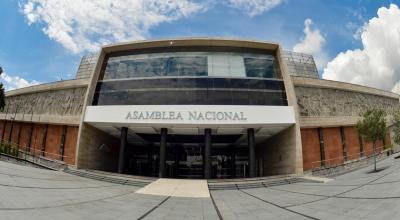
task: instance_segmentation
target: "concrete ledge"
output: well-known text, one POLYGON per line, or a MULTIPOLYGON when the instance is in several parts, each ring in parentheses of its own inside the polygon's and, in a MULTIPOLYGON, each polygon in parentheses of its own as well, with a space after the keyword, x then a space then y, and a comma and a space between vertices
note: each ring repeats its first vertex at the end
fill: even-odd
POLYGON ((394 93, 370 87, 343 82, 328 80, 317 79, 304 77, 294 76, 292 76, 292 79, 295 86, 304 87, 326 88, 342 90, 350 91, 354 92, 370 94, 379 96, 383 96, 399 100, 400 96, 399 94, 394 93))
POLYGON ((63 116, 55 115, 51 115, 45 114, 41 115, 33 114, 35 115, 27 114, 10 114, 0 113, 0 120, 12 120, 18 122, 41 123, 69 125, 79 125, 81 117, 80 115, 76 116, 68 115, 63 116))
POLYGON ((278 45, 277 43, 262 41, 250 40, 246 40, 235 38, 218 38, 196 37, 190 38, 175 38, 154 40, 150 40, 136 41, 107 45, 102 48, 104 52, 108 53, 125 50, 131 50, 147 48, 171 47, 186 46, 215 46, 238 47, 251 48, 271 50, 278 50, 278 45))
MULTIPOLYGON (((327 116, 317 117, 319 116, 311 117, 306 117, 302 116, 304 117, 300 117, 300 124, 301 128, 307 128, 328 127, 337 127, 352 126, 356 126, 357 124, 358 120, 362 119, 362 117, 354 116, 327 116)), ((389 114, 386 118, 386 122, 387 126, 392 126, 393 122, 393 117, 389 114)))
POLYGON ((356 125, 358 120, 362 118, 361 117, 349 116, 330 116, 328 117, 300 117, 300 124, 301 128, 325 127, 333 127, 348 126, 352 126, 356 125))
POLYGON ((6 92, 5 95, 7 97, 20 95, 25 94, 35 93, 53 90, 60 90, 73 88, 86 87, 88 86, 89 81, 88 77, 84 79, 77 79, 60 81, 48 83, 41 84, 13 90, 6 92))

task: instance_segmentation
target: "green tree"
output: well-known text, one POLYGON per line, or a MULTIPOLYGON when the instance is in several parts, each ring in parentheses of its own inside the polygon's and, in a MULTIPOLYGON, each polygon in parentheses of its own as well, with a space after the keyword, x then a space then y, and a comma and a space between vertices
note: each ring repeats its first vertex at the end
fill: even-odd
POLYGON ((396 144, 400 144, 400 111, 398 111, 394 114, 392 127, 393 135, 393 139, 396 144))
POLYGON ((358 121, 357 125, 357 129, 363 140, 370 141, 373 143, 374 168, 374 171, 376 171, 376 142, 380 140, 384 140, 386 136, 387 130, 385 118, 386 115, 384 110, 380 109, 370 109, 365 112, 362 119, 358 121))
MULTIPOLYGON (((5 105, 5 101, 4 88, 2 83, 0 83, 0 111, 2 111, 4 109, 5 105)), ((0 76, 3 72, 3 70, 1 66, 0 69, 0 76)))

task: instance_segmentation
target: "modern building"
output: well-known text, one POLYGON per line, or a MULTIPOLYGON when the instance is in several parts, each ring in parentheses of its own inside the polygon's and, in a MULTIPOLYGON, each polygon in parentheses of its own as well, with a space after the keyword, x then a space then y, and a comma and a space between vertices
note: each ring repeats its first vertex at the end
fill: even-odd
MULTIPOLYGON (((287 174, 299 174, 316 168, 337 166, 372 155, 372 144, 362 140, 358 134, 355 125, 363 112, 372 107, 385 109, 389 117, 399 108, 399 94, 357 85, 320 79, 312 56, 304 54, 283 51, 278 43, 232 39, 188 38, 182 39, 143 41, 104 46, 98 55, 83 57, 75 79, 43 84, 6 92, 6 106, 0 115, 0 134, 3 140, 12 142, 23 151, 46 158, 60 161, 80 169, 91 169, 145 176, 180 178, 237 178, 287 174)), ((393 143, 389 134, 385 141, 378 144, 379 151, 393 143)))

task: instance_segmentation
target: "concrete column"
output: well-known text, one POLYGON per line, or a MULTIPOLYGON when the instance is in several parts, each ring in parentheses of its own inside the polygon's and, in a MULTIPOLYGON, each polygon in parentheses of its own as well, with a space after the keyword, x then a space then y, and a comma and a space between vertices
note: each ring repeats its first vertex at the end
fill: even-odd
POLYGON ((248 129, 247 130, 248 138, 249 156, 249 177, 251 178, 256 176, 256 172, 255 153, 255 143, 254 128, 250 128, 248 129))
POLYGON ((210 179, 211 177, 211 148, 212 144, 211 139, 211 129, 207 128, 206 130, 205 128, 205 141, 204 160, 204 178, 206 179, 210 179))
POLYGON ((234 145, 229 148, 231 148, 230 150, 231 156, 230 154, 231 158, 231 177, 234 178, 236 177, 236 167, 235 163, 236 159, 236 152, 235 145, 234 145))
POLYGON ((125 150, 127 143, 127 138, 128 128, 126 127, 122 127, 121 130, 120 143, 119 156, 118 169, 118 173, 123 173, 124 163, 125 154, 125 150))
POLYGON ((165 176, 165 167, 166 155, 166 151, 167 137, 168 129, 166 128, 161 128, 160 148, 160 154, 159 175, 160 178, 164 178, 165 176))

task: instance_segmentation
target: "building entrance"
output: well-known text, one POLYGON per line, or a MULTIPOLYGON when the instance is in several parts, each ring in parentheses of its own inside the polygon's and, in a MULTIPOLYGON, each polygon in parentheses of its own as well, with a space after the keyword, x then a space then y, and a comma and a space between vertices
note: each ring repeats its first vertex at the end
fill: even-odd
MULTIPOLYGON (((164 173, 166 178, 178 178, 201 179, 205 178, 205 150, 204 135, 168 135, 167 140, 165 156, 165 169, 164 173)), ((248 147, 235 144, 235 141, 242 135, 219 135, 217 136, 212 136, 212 143, 210 159, 210 178, 243 178, 249 176, 248 147)), ((160 143, 156 141, 147 144, 141 145, 128 144, 125 155, 124 173, 143 176, 149 176, 158 177, 160 172, 160 143)), ((149 140, 157 137, 149 137, 149 135, 138 135, 149 140)))

